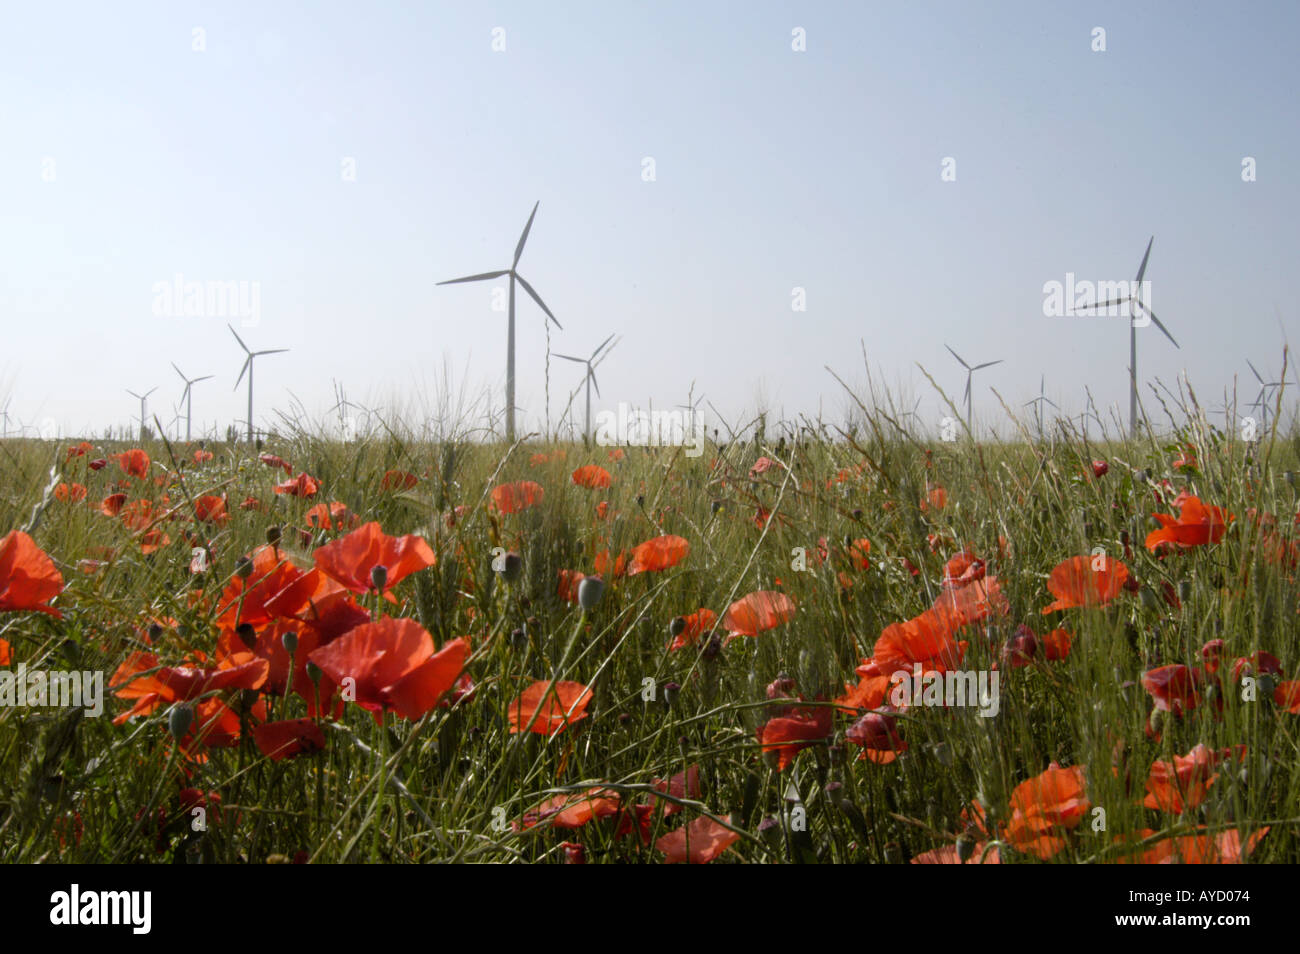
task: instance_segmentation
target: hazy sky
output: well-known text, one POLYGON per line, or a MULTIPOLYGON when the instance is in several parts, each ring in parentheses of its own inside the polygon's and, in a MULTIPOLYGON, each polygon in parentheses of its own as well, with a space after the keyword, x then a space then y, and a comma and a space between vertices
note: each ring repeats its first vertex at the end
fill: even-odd
MULTIPOLYGON (((721 413, 844 414, 846 396, 824 366, 862 385, 862 347, 882 382, 919 396, 927 423, 944 412, 916 365, 921 363, 959 400, 965 376, 943 344, 974 362, 1007 359, 976 377, 976 416, 1001 416, 991 385, 1019 407, 1047 376, 1047 395, 1077 413, 1087 384, 1100 404, 1127 407, 1128 332, 1124 319, 1044 318, 1044 282, 1133 279, 1148 238, 1156 236, 1148 270, 1154 308, 1183 347, 1177 351, 1154 326, 1139 330, 1139 376, 1173 384, 1183 370, 1208 405, 1253 362, 1276 376, 1284 337, 1300 340, 1296 282, 1300 124, 1296 123, 1298 3, 1154 3, 292 3, 258 2, 7 3, 0 22, 0 400, 24 423, 54 422, 61 434, 128 424, 139 404, 124 392, 158 386, 149 408, 167 420, 183 386, 168 361, 191 375, 217 375, 194 388, 195 426, 243 419, 244 390, 232 391, 243 357, 226 320, 255 348, 292 348, 258 362, 256 419, 265 424, 295 396, 317 414, 331 406, 335 379, 357 400, 436 402, 449 371, 451 391, 503 403, 506 327, 489 283, 436 288, 436 281, 507 266, 532 203, 542 202, 520 268, 562 322, 551 349, 582 355, 614 331, 624 337, 599 372, 604 406, 682 403, 693 381, 721 413), (257 316, 186 316, 182 301, 160 316, 156 284, 239 281, 257 292, 257 316), (1243 182, 1243 158, 1254 158, 1256 181, 1243 182), (942 181, 945 156, 955 160, 956 181, 942 181), (1094 52, 1093 28, 1105 28, 1105 52, 1094 52), (793 310, 793 288, 805 289, 806 311, 793 310)), ((545 317, 524 297, 517 306, 520 428, 539 426, 544 413, 545 317)), ((551 360, 551 421, 581 381, 581 366, 551 360)))

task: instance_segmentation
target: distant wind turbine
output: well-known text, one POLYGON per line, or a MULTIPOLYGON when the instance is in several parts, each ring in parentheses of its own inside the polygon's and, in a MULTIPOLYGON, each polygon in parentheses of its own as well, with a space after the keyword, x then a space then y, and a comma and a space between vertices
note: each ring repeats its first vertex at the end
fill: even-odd
POLYGON ((3 407, 0 407, 0 416, 3 420, 3 424, 0 427, 0 438, 8 437, 8 430, 11 419, 9 409, 12 397, 6 399, 3 407))
POLYGON ((235 385, 236 390, 246 371, 248 375, 248 408, 247 431, 248 441, 251 446, 255 443, 253 409, 253 367, 254 359, 258 356, 286 352, 290 349, 271 349, 252 352, 229 324, 229 329, 246 353, 247 357, 241 369, 235 385))
POLYGON ((1045 374, 1040 377, 1040 396, 1027 402, 1024 406, 1035 405, 1035 413, 1038 436, 1041 442, 1043 430, 1042 404, 1047 404, 1059 411, 1059 406, 1045 396, 1045 374))
POLYGON ((970 365, 949 346, 945 344, 946 348, 967 371, 967 377, 964 395, 967 413, 967 430, 971 428, 972 389, 972 381, 974 372, 1001 363, 1005 359, 999 359, 974 366, 970 365))
POLYGON ((562 330, 561 325, 534 289, 516 270, 539 205, 538 200, 532 211, 517 244, 512 264, 509 268, 464 277, 436 283, 440 285, 492 280, 505 275, 509 276, 507 364, 506 383, 506 441, 513 442, 515 437, 515 286, 517 281, 554 324, 562 330))
POLYGON ((199 382, 210 379, 213 375, 206 375, 190 380, 173 361, 172 367, 185 383, 181 398, 185 405, 185 441, 190 442, 191 436, 192 385, 199 382))
POLYGON ((591 354, 587 359, 556 353, 555 357, 586 365, 586 372, 584 376, 586 388, 586 416, 585 431, 587 442, 591 441, 591 391, 593 384, 599 397, 600 393, 594 372, 595 366, 608 356, 609 351, 602 352, 615 336, 611 333, 591 354))
POLYGON ((128 389, 127 393, 140 400, 140 436, 143 440, 146 435, 146 398, 157 389, 157 385, 142 395, 128 389))
POLYGON ((1259 372, 1248 359, 1247 363, 1260 385, 1260 390, 1255 401, 1248 407, 1259 408, 1261 412, 1263 426, 1267 429, 1269 409, 1268 399, 1270 391, 1281 386, 1283 382, 1266 382, 1259 372))
POLYGON ((1137 412, 1138 398, 1136 332, 1139 312, 1144 312, 1176 348, 1180 347, 1169 331, 1145 302, 1141 298, 1142 284, 1154 238, 1152 235, 1140 265, 1135 282, 1128 295, 1099 303, 1082 306, 1092 308, 1105 308, 1126 303, 1131 304, 1130 331, 1130 412, 1129 416, 1130 434, 1136 437, 1137 429, 1137 412))

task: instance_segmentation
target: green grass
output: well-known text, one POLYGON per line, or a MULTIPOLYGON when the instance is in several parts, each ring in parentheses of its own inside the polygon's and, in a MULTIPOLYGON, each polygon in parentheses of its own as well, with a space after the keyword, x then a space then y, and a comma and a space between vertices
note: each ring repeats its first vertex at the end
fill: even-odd
MULTIPOLYGON (((655 839, 701 814, 726 817, 741 836, 717 862, 892 862, 955 842, 972 799, 982 802, 995 826, 1006 823, 1012 789, 1056 763, 1087 766, 1089 812, 1053 862, 1107 861, 1118 857, 1117 836, 1270 828, 1252 862, 1300 861, 1298 719, 1266 699, 1246 703, 1227 677, 1221 718, 1207 705, 1166 723, 1159 743, 1145 733, 1152 704, 1140 676, 1157 663, 1199 663, 1203 643, 1223 638, 1226 662, 1262 649, 1279 657, 1289 679, 1300 672, 1296 569, 1260 560, 1247 509, 1271 512, 1293 541, 1300 436, 1267 434, 1256 447, 1194 426, 1173 437, 1087 446, 1075 436, 1050 443, 980 444, 915 440, 875 414, 849 438, 777 446, 737 441, 690 460, 676 448, 631 448, 615 463, 603 447, 415 441, 392 432, 346 445, 300 433, 265 447, 322 482, 310 501, 271 493, 279 473, 241 446, 211 445, 215 459, 195 467, 191 448, 146 441, 154 476, 179 476, 166 489, 134 481, 130 494, 179 505, 179 519, 161 524, 171 543, 146 556, 131 531, 96 508, 122 474, 115 463, 91 473, 85 461, 136 445, 116 444, 64 462, 65 444, 9 440, 0 445, 0 533, 26 527, 64 573, 63 622, 30 613, 0 613, 0 635, 30 668, 116 670, 152 619, 175 619, 154 642, 164 666, 217 645, 211 603, 244 554, 265 543, 268 526, 283 526, 284 552, 305 567, 331 531, 299 538, 310 505, 337 500, 390 535, 418 533, 431 543, 439 563, 397 585, 398 604, 378 611, 417 618, 439 645, 459 635, 473 638, 473 698, 412 723, 389 716, 384 730, 354 704, 328 726, 321 753, 273 763, 250 743, 209 751, 201 764, 178 758, 167 729, 168 707, 118 727, 111 721, 129 705, 108 694, 105 716, 14 707, 0 713, 0 849, 4 862, 260 862, 303 854, 317 861, 563 861, 563 841, 582 842, 588 861, 661 861, 655 839), (766 685, 786 672, 806 701, 838 697, 886 625, 913 617, 934 603, 945 561, 965 543, 991 562, 1012 612, 967 628, 965 668, 987 669, 1017 625, 1066 628, 1076 637, 1068 659, 1002 672, 1000 714, 987 720, 972 709, 911 708, 899 721, 909 749, 888 766, 862 760, 842 736, 852 719, 837 715, 832 737, 803 749, 783 773, 759 748, 754 730, 767 719, 766 685), (617 835, 614 819, 563 832, 545 823, 516 833, 507 824, 553 794, 600 785, 640 800, 651 782, 699 763, 703 791, 672 818, 655 815, 649 840, 617 835), (722 615, 731 601, 758 589, 783 589, 798 605, 793 621, 755 638, 739 637, 709 659, 707 640, 670 654, 669 621, 705 606, 722 615), (676 568, 614 580, 589 615, 557 597, 558 570, 591 572, 596 553, 626 549, 663 532, 686 537, 692 552, 676 568), (1149 766, 1198 745, 1249 747, 1244 761, 1221 769, 1205 803, 1178 818, 1140 806, 1149 766), (1157 559, 1143 547, 1162 478, 1237 516, 1221 543, 1157 559), (1125 561, 1144 587, 1105 606, 1045 617, 1047 575, 1061 560, 1099 548, 1125 561), (508 703, 533 679, 549 679, 575 634, 574 651, 559 676, 594 686, 588 717, 550 738, 509 732, 508 703), (201 529, 214 554, 207 574, 191 575, 187 498, 226 493, 232 520, 221 530, 201 529), (543 504, 514 515, 493 514, 486 494, 496 483, 526 478, 545 486, 543 504), (197 833, 178 793, 186 787, 219 793, 221 807, 197 833), (605 492, 574 487, 568 475, 585 462, 607 466, 615 483, 605 492), (490 567, 495 546, 521 553, 524 572, 514 585, 498 580, 490 567), (415 472, 421 483, 406 492, 380 490, 387 469, 415 472), (87 503, 49 497, 58 480, 86 484, 87 503), (846 542, 870 539, 870 570, 850 566, 846 542), (1177 444, 1196 446, 1198 470, 1173 473, 1177 444), (921 510, 928 483, 947 488, 947 508, 921 510), (748 470, 762 454, 785 463, 752 480, 748 470), (1157 595, 1166 580, 1185 596, 1178 612, 1157 595), (791 569, 797 546, 807 550, 809 570, 791 569), (559 451, 565 459, 530 465, 531 455, 559 451), (266 513, 238 508, 249 495, 266 503, 266 513), (108 561, 94 574, 78 569, 85 557, 108 561), (1090 459, 1108 460, 1108 475, 1092 477, 1090 459), (818 538, 826 538, 830 558, 815 566, 818 538), (466 509, 452 527, 442 517, 456 505, 466 509), (609 500, 608 518, 595 519, 597 501, 609 500), (778 516, 756 525, 759 506, 778 516), (669 706, 665 684, 681 685, 669 706)), ((273 719, 305 716, 301 698, 268 698, 273 719)), ((1003 863, 1038 860, 1007 848, 1003 863)))

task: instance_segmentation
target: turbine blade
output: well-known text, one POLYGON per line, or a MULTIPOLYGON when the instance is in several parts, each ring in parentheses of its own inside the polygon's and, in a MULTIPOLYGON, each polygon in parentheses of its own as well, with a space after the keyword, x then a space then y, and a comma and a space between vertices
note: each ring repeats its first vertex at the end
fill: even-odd
POLYGON ((1154 239, 1152 235, 1145 252, 1137 275, 1136 281, 1139 285, 1142 281, 1148 261, 1150 252, 1154 239))
POLYGON ((237 389, 242 378, 245 372, 249 367, 253 359, 253 355, 250 353, 246 359, 237 378, 236 384, 232 390, 237 389))
POLYGON ((537 211, 540 200, 535 204, 524 229, 521 235, 516 248, 512 265, 512 269, 518 264, 537 211))
POLYGON ((1155 324, 1175 346, 1176 348, 1180 348, 1177 342, 1172 335, 1160 320, 1156 316, 1154 312, 1144 306, 1143 309, 1147 313, 1155 324))
POLYGON ((247 346, 230 325, 228 324, 229 329, 241 346, 247 353, 251 353, 247 346))
POLYGON ((970 370, 969 365, 950 347, 945 344, 945 348, 957 359, 962 366, 970 370))
POLYGON ((1250 368, 1259 382, 1263 385, 1264 380, 1258 371, 1251 362, 1247 359, 1247 363, 1250 368))
POLYGON ((585 363, 586 359, 555 353, 553 351, 552 356, 555 357, 580 363, 585 363))
POLYGON ((557 327, 563 329, 558 321, 530 284, 519 274, 515 272, 515 277, 533 299, 557 327))
POLYGON ((286 352, 291 349, 271 349, 269 350, 265 350, 253 353, 256 355, 266 355, 278 353, 282 353, 286 352))
POLYGON ((206 375, 192 380, 187 384, 191 384, 210 379, 214 377, 213 375, 206 375))
POLYGON ((188 382, 188 380, 184 374, 180 370, 174 362, 170 362, 172 366, 176 372, 183 380, 188 382))
POLYGON ((594 350, 591 355, 591 359, 594 360, 601 350, 614 338, 614 334, 612 334, 594 350))
POLYGON ((1003 362, 1004 359, 999 359, 994 361, 980 364, 969 370, 973 371, 978 370, 988 367, 990 367, 1003 362))
POLYGON ((1127 296, 1122 298, 1113 299, 1098 303, 1089 303, 1078 307, 1088 309, 1091 308, 1104 308, 1111 307, 1136 300, 1131 296, 1127 296))
POLYGON ((968 371, 968 377, 964 393, 963 400, 969 403, 971 392, 972 375, 968 371))
POLYGON ((599 398, 601 395, 597 379, 594 373, 594 371, 589 368, 588 374, 595 389, 599 398))
POLYGON ((436 283, 438 285, 444 285, 494 279, 509 273, 509 269, 478 274, 436 283))

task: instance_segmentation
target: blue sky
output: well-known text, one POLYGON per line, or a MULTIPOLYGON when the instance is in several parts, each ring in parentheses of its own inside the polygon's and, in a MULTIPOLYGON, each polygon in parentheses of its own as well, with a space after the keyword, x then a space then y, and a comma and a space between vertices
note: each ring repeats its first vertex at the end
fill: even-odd
MULTIPOLYGON (((862 386, 862 348, 879 383, 919 396, 927 423, 945 413, 916 364, 959 399, 965 378, 944 343, 974 361, 1006 359, 976 377, 975 415, 992 423, 1003 415, 988 385, 1019 407, 1047 375, 1047 395, 1077 413, 1088 385, 1101 406, 1127 407, 1127 325, 1122 319, 1046 319, 1042 285, 1066 277, 1131 280, 1150 236, 1153 306, 1183 347, 1177 351, 1153 326, 1139 331, 1139 377, 1173 384, 1184 370, 1204 402, 1215 405, 1249 359, 1276 375, 1284 339, 1300 328, 1294 285, 1300 130, 1294 119, 1300 6, 1293 3, 818 3, 167 3, 9 5, 0 34, 0 398, 22 422, 55 421, 62 435, 127 425, 139 406, 124 390, 157 387, 150 409, 168 419, 182 385, 168 364, 217 377, 194 388, 195 426, 242 419, 245 392, 232 390, 243 356, 221 318, 154 314, 155 283, 184 280, 257 282, 260 316, 252 328, 230 318, 253 348, 291 348, 258 364, 258 424, 297 400, 323 416, 339 379, 354 400, 433 407, 444 389, 503 402, 506 326, 486 284, 436 288, 436 281, 506 266, 533 202, 542 204, 520 267, 562 322, 551 349, 581 355, 615 331, 623 340, 600 369, 601 407, 682 403, 692 382, 724 416, 844 414, 848 400, 825 366, 862 386), (1257 181, 1242 182, 1242 158, 1255 158, 1257 181), (1092 28, 1106 29, 1106 52, 1092 51, 1092 28), (956 159, 956 181, 940 180, 944 157, 956 159), (807 311, 791 310, 793 288, 805 288, 807 311), (806 30, 806 52, 791 50, 794 28, 806 30)), ((546 341, 541 311, 524 299, 518 306, 518 396, 521 430, 543 421, 546 341)), ((581 381, 580 366, 551 361, 551 421, 581 381)))

